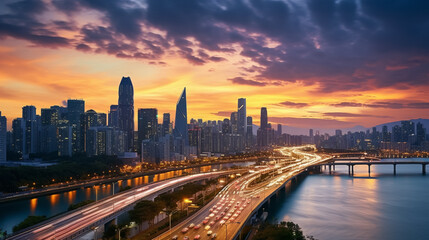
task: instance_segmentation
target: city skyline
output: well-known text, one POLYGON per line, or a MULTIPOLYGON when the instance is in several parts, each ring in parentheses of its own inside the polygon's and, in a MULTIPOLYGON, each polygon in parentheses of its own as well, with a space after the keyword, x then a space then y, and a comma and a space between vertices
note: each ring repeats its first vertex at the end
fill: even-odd
POLYGON ((135 111, 139 108, 156 107, 160 112, 174 114, 176 97, 181 88, 188 87, 188 115, 198 119, 222 119, 235 110, 236 99, 243 97, 247 99, 247 115, 253 116, 257 125, 260 107, 270 108, 270 122, 296 127, 311 128, 316 125, 322 128, 348 128, 358 125, 369 127, 382 123, 415 118, 429 118, 429 103, 426 99, 428 76, 427 44, 429 37, 424 28, 429 17, 418 9, 428 9, 425 1, 400 1, 396 4, 386 4, 376 1, 328 1, 321 7, 317 1, 267 1, 260 4, 238 1, 222 5, 212 2, 203 3, 192 2, 187 6, 177 6, 174 1, 159 4, 155 1, 144 1, 145 4, 108 2, 104 3, 78 1, 71 3, 57 1, 9 1, 2 3, 0 18, 1 27, 0 50, 0 109, 7 118, 9 130, 13 119, 20 116, 22 106, 32 104, 39 109, 62 104, 69 99, 86 99, 88 109, 105 113, 117 100, 117 78, 129 75, 133 80, 135 93, 134 100, 135 111))

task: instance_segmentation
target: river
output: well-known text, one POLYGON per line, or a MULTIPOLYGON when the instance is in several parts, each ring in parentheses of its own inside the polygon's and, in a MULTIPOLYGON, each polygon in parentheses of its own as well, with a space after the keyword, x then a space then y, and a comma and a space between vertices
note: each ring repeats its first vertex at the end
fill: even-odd
MULTIPOLYGON (((268 209, 270 222, 291 221, 300 225, 305 235, 311 235, 320 240, 346 240, 381 239, 399 240, 406 239, 429 239, 429 176, 421 173, 421 165, 397 165, 397 175, 393 176, 393 169, 392 165, 382 166, 372 165, 371 170, 371 176, 368 176, 368 170, 366 166, 355 166, 355 176, 348 176, 348 170, 346 166, 336 167, 335 173, 331 175, 326 170, 322 174, 310 175, 286 191, 281 191, 277 199, 272 201, 268 209)), ((387 159, 383 161, 429 161, 429 159, 387 159)))

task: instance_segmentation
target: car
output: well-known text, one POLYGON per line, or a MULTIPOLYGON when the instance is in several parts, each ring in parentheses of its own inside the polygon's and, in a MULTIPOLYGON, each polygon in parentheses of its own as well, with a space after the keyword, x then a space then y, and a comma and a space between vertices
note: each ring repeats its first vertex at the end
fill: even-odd
POLYGON ((189 238, 190 237, 186 236, 182 239, 185 240, 189 240, 189 238))
POLYGON ((225 212, 223 212, 219 215, 224 216, 225 214, 225 212))
POLYGON ((226 216, 222 218, 224 219, 222 220, 228 220, 230 218, 226 216))
POLYGON ((214 232, 211 236, 211 239, 215 239, 217 236, 216 232, 215 234, 214 232))
POLYGON ((210 218, 214 217, 216 215, 212 213, 212 214, 209 215, 210 218))
POLYGON ((220 225, 223 225, 225 222, 225 220, 221 220, 220 223, 220 225))
POLYGON ((172 238, 172 240, 178 240, 178 236, 176 235, 175 234, 172 238))
POLYGON ((212 231, 208 231, 207 234, 208 236, 212 235, 212 231))
POLYGON ((196 235, 194 238, 194 240, 198 240, 202 237, 200 235, 196 235))
POLYGON ((197 230, 202 226, 199 224, 197 225, 196 226, 195 224, 194 229, 197 230))
POLYGON ((205 217, 205 220, 209 220, 211 218, 209 217, 205 217))
POLYGON ((205 220, 203 220, 202 224, 205 225, 209 222, 207 219, 205 220))
POLYGON ((212 226, 216 223, 213 221, 212 221, 208 224, 211 226, 212 226))
POLYGON ((210 225, 206 225, 208 226, 204 226, 206 227, 203 229, 208 230, 211 228, 210 225))
POLYGON ((191 223, 188 228, 191 228, 189 229, 194 228, 195 224, 193 223, 191 223))
POLYGON ((222 216, 216 216, 215 221, 218 221, 221 217, 222 216))
POLYGON ((182 229, 181 232, 184 233, 188 232, 189 228, 186 227, 182 229))

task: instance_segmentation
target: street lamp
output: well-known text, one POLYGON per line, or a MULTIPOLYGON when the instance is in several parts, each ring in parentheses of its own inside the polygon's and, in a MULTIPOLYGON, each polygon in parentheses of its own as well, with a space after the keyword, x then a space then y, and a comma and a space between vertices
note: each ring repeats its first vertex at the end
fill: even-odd
POLYGON ((184 202, 188 204, 186 205, 187 211, 187 217, 189 214, 189 207, 188 209, 189 203, 192 203, 192 200, 188 199, 184 199, 184 202))
POLYGON ((130 225, 126 225, 122 228, 117 228, 116 230, 118 231, 119 235, 119 240, 121 240, 121 234, 120 234, 122 230, 129 229, 129 228, 133 228, 136 224, 135 222, 130 222, 130 225))
POLYGON ((95 231, 94 232, 94 240, 97 240, 97 231, 99 227, 91 227, 91 230, 95 231))
POLYGON ((235 224, 239 224, 242 222, 232 222, 228 223, 225 223, 226 231, 225 239, 228 240, 228 238, 227 235, 228 237, 227 226, 228 224, 237 223, 235 224))

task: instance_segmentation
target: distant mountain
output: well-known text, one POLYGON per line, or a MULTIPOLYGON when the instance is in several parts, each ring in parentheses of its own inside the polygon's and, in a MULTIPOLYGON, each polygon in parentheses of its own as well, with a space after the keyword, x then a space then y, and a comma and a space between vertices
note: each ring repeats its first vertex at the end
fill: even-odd
MULTIPOLYGON (((309 135, 309 129, 311 128, 301 128, 284 125, 282 125, 282 133, 285 133, 293 135, 309 135)), ((372 128, 368 128, 358 125, 351 128, 345 128, 341 129, 343 134, 347 133, 348 131, 352 132, 356 132, 365 131, 372 128)), ((376 127, 377 131, 381 131, 383 126, 387 126, 390 132, 391 131, 392 127, 396 125, 401 125, 401 121, 394 121, 396 122, 391 122, 377 125, 376 127)), ((324 134, 327 133, 330 135, 334 135, 336 129, 333 129, 313 128, 314 132, 315 135, 318 130, 320 134, 324 134)), ((425 128, 429 130, 429 119, 424 119, 418 118, 420 119, 416 119, 408 120, 414 122, 415 125, 419 122, 423 124, 424 128, 425 128)), ((253 134, 256 135, 259 128, 259 126, 255 125, 253 125, 253 134)), ((275 125, 273 129, 277 130, 277 125, 275 125)))

